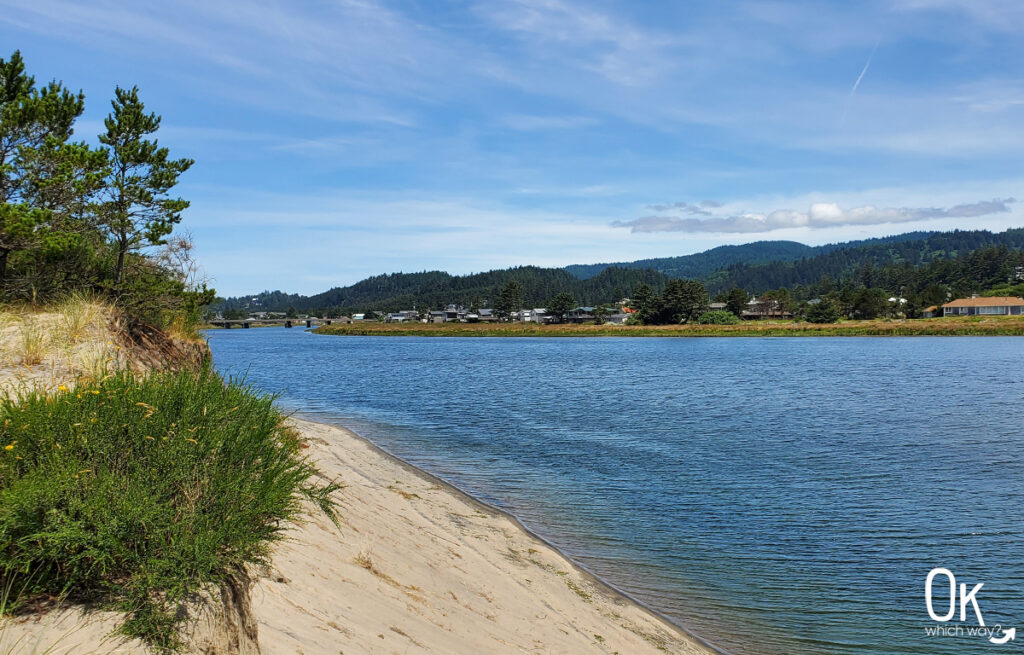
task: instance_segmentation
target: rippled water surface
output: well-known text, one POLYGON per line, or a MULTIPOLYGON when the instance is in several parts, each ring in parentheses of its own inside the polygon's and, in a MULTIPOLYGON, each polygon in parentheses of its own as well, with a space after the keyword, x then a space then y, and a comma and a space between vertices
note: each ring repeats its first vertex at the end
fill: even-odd
MULTIPOLYGON (((984 637, 927 636, 924 578, 932 567, 946 567, 967 585, 986 584, 977 596, 987 625, 1024 626, 1024 550, 1020 512, 1024 499, 1024 356, 1024 340, 1011 338, 618 339, 574 338, 420 338, 319 336, 297 329, 214 330, 209 336, 216 367, 278 394, 282 407, 347 426, 386 449, 509 511, 592 571, 733 653, 996 653, 1017 647, 989 645, 984 637)), ((948 597, 935 608, 945 614, 948 597)))

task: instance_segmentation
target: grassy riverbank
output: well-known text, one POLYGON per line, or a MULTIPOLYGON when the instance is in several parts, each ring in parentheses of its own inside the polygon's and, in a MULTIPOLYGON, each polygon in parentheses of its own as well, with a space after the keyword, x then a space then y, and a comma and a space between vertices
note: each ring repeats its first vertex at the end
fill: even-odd
POLYGON ((844 321, 832 324, 816 324, 801 322, 748 321, 735 325, 697 325, 632 326, 575 324, 541 325, 530 323, 487 324, 483 323, 404 324, 364 323, 325 325, 314 329, 315 333, 333 335, 387 336, 482 337, 759 337, 812 336, 1024 336, 1024 317, 954 317, 913 320, 844 321))
MULTIPOLYGON (((131 323, 113 307, 95 300, 75 298, 49 308, 16 307, 0 311, 0 654, 20 652, 46 633, 13 626, 23 616, 81 604, 120 616, 114 627, 124 636, 139 638, 156 652, 184 648, 180 632, 191 622, 185 608, 197 594, 243 588, 252 565, 268 564, 272 547, 310 501, 331 513, 334 485, 316 480, 317 472, 305 457, 305 445, 273 405, 273 398, 221 378, 202 362, 209 353, 204 343, 131 323)), ((53 646, 62 653, 66 643, 53 646)))

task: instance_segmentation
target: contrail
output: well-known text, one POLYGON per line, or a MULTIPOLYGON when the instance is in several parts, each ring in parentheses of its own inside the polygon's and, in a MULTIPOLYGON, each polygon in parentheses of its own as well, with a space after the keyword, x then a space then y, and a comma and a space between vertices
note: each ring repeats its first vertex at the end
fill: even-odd
POLYGON ((845 123, 850 103, 869 69, 875 54, 880 44, 881 39, 879 36, 863 68, 852 87, 846 102, 840 125, 841 128, 845 123))

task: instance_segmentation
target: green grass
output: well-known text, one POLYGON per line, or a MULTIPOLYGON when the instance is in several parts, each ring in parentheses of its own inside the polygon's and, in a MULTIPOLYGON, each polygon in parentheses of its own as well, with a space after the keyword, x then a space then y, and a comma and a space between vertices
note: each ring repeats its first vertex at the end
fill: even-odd
POLYGON ((390 324, 372 322, 321 326, 312 331, 319 334, 374 336, 493 337, 745 337, 826 336, 1024 336, 1024 317, 1011 316, 1007 317, 960 317, 908 320, 885 319, 881 320, 843 321, 832 324, 816 324, 794 321, 745 321, 735 325, 696 324, 655 326, 572 324, 541 325, 533 323, 496 323, 390 324))
POLYGON ((142 638, 158 650, 177 650, 181 602, 208 585, 225 584, 242 566, 267 563, 272 545, 310 500, 334 518, 333 492, 338 485, 313 482, 318 472, 303 455, 304 446, 268 398, 208 371, 156 374, 141 379, 124 372, 50 396, 34 392, 0 406, 0 584, 15 578, 30 582, 16 587, 7 609, 15 611, 52 598, 67 598, 125 611, 123 634, 142 638))

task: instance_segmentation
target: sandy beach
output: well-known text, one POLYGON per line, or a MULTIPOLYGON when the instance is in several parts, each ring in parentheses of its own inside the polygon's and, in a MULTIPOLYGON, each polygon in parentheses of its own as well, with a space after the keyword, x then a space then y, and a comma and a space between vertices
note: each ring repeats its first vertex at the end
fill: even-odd
POLYGON ((302 653, 306 655, 368 653, 710 653, 714 651, 642 607, 608 588, 522 528, 515 520, 476 501, 383 452, 351 432, 333 426, 292 419, 310 443, 310 453, 325 474, 343 481, 341 530, 319 516, 295 531, 274 557, 274 572, 254 588, 253 608, 264 653, 302 653))
MULTIPOLYGON (((507 516, 391 456, 346 429, 303 420, 290 419, 309 444, 309 453, 325 476, 342 481, 340 527, 311 510, 305 523, 292 529, 274 554, 271 570, 261 572, 252 587, 250 617, 258 632, 258 647, 225 636, 217 620, 201 619, 190 636, 192 651, 210 654, 323 655, 443 653, 447 654, 513 653, 706 654, 717 652, 594 578, 507 516)), ((119 615, 96 611, 84 617, 79 608, 73 607, 10 623, 1 641, 46 653, 146 653, 143 644, 109 638, 119 615)))

